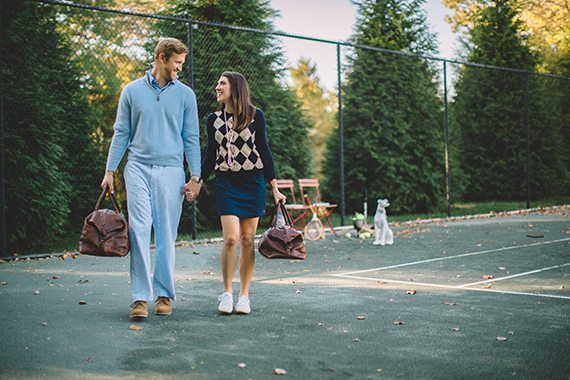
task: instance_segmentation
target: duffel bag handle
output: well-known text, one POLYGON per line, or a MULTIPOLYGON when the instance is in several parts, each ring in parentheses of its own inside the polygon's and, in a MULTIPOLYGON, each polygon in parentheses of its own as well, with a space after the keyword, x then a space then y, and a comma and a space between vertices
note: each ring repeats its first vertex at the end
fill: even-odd
POLYGON ((96 204, 95 209, 95 211, 99 209, 102 202, 106 195, 107 194, 109 194, 111 200, 114 208, 118 213, 121 213, 119 205, 113 193, 109 192, 109 188, 105 187, 102 192, 96 204))

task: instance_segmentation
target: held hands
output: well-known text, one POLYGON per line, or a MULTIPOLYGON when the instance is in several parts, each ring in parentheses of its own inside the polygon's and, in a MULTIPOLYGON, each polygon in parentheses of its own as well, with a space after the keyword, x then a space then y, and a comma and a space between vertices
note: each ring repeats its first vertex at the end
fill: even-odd
POLYGON ((193 202, 198 196, 200 192, 201 186, 201 184, 196 182, 192 180, 190 180, 183 186, 182 191, 185 196, 185 199, 190 202, 193 202))

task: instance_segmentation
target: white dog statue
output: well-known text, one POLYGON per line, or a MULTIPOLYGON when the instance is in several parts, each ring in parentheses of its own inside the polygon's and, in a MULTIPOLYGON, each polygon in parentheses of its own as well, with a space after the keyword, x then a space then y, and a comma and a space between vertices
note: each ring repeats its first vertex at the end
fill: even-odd
POLYGON ((373 243, 375 245, 380 245, 384 246, 386 244, 390 245, 393 244, 393 233, 388 224, 386 212, 386 209, 390 204, 387 199, 378 199, 378 203, 376 213, 374 219, 374 229, 375 239, 373 243))

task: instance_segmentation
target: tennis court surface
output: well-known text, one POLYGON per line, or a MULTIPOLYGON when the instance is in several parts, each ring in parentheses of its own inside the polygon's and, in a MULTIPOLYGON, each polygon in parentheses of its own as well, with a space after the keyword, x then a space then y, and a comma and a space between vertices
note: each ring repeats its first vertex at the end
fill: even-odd
MULTIPOLYGON (((251 315, 217 315, 217 298, 222 289, 219 265, 220 243, 189 245, 177 250, 177 301, 170 317, 151 316, 141 323, 128 320, 130 294, 127 258, 105 259, 85 256, 4 262, 0 266, 0 297, 3 313, 0 361, 0 378, 116 378, 263 379, 279 377, 297 379, 474 379, 479 378, 570 379, 570 207, 564 207, 543 211, 448 222, 402 224, 394 227, 394 246, 372 246, 372 240, 349 239, 328 234, 326 239, 307 243, 309 258, 306 262, 270 261, 258 256, 251 293, 252 309, 251 315), (275 374, 277 368, 287 372, 283 375, 275 374)), ((234 299, 240 286, 235 282, 234 299)))

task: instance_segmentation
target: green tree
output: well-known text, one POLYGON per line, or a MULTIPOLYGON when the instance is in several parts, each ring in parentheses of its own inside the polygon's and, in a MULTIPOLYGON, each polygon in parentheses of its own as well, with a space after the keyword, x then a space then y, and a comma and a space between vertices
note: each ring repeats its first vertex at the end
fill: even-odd
POLYGON ((318 68, 309 59, 301 58, 295 67, 290 70, 294 90, 297 98, 301 101, 303 114, 310 120, 312 126, 309 131, 309 135, 312 142, 310 146, 314 160, 314 173, 323 178, 327 176, 322 172, 322 162, 324 159, 327 139, 330 134, 333 133, 337 125, 336 113, 337 105, 337 97, 332 91, 328 91, 321 85, 320 80, 316 73, 318 68))
MULTIPOLYGON (((540 52, 541 60, 539 70, 562 74, 561 67, 561 61, 570 56, 570 6, 567 0, 525 0, 518 3, 517 10, 517 16, 521 20, 517 24, 517 28, 528 37, 527 43, 540 52)), ((466 33, 473 29, 474 24, 481 11, 487 7, 492 6, 497 2, 488 0, 443 0, 444 5, 453 11, 452 15, 447 17, 447 21, 452 24, 454 30, 461 30, 466 33)))
MULTIPOLYGON (((459 160, 468 182, 464 196, 467 200, 484 200, 507 199, 524 199, 526 193, 525 176, 525 76, 519 73, 491 70, 467 66, 461 71, 457 86, 457 94, 451 109, 451 119, 460 136, 459 160)), ((469 34, 468 61, 533 71, 537 61, 520 33, 520 21, 517 17, 516 3, 506 0, 500 0, 480 11, 469 34)), ((559 191, 563 172, 560 143, 560 132, 552 105, 545 101, 544 87, 529 79, 529 108, 532 184, 533 194, 538 197, 555 194, 559 191)))
POLYGON ((4 80, 4 120, 7 235, 8 253, 53 249, 60 238, 78 234, 81 226, 72 226, 72 222, 86 216, 87 206, 83 200, 91 192, 83 187, 83 183, 90 183, 93 175, 91 163, 97 163, 99 158, 98 151, 91 145, 88 113, 79 79, 80 74, 69 60, 70 52, 65 40, 56 30, 55 12, 52 6, 27 1, 10 3, 2 6, 0 18, 2 44, 2 72, 4 80))
MULTIPOLYGON (((346 81, 343 85, 344 128, 345 186, 346 212, 361 211, 364 189, 367 189, 370 202, 369 209, 374 209, 376 197, 389 198, 392 204, 391 209, 396 212, 424 212, 438 209, 444 193, 443 166, 442 105, 434 79, 435 75, 434 69, 423 59, 384 53, 362 48, 356 48, 350 60, 346 81)), ((353 40, 355 44, 414 53, 435 53, 435 37, 429 32, 421 1, 412 0, 404 1, 358 0, 359 16, 353 40)), ((328 173, 337 173, 338 162, 336 137, 332 136, 326 166, 328 173)), ((327 194, 337 194, 338 180, 336 176, 326 180, 327 194)))

